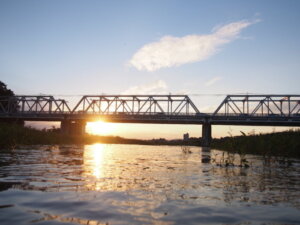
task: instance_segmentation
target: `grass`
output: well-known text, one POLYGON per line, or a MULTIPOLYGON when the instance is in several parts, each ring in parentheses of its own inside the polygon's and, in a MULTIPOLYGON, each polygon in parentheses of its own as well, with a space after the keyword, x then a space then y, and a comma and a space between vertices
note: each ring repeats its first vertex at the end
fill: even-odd
POLYGON ((291 157, 300 158, 300 130, 290 130, 288 131, 275 133, 246 135, 245 133, 241 132, 243 134, 240 136, 232 136, 218 139, 214 139, 212 143, 212 147, 230 152, 237 153, 242 156, 245 156, 245 154, 256 154, 264 156, 266 158, 273 156, 278 157, 291 157))

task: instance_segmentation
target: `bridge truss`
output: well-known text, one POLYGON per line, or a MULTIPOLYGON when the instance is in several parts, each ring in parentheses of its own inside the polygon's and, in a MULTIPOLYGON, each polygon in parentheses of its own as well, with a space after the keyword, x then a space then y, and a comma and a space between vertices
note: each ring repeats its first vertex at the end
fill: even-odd
POLYGON ((176 115, 183 114, 187 115, 200 113, 198 109, 187 95, 121 95, 101 95, 97 96, 96 95, 92 96, 83 96, 82 98, 74 108, 71 113, 114 114, 138 114, 142 115, 153 114, 159 114, 176 115))
POLYGON ((99 119, 101 115, 105 120, 113 122, 146 123, 181 123, 198 124, 209 123, 214 124, 267 125, 271 124, 275 125, 300 125, 300 95, 228 95, 213 113, 200 113, 196 106, 187 95, 86 95, 81 98, 74 108, 70 108, 66 100, 62 99, 57 99, 52 96, 30 96, 21 95, 10 97, 0 97, 0 119, 7 119, 57 121, 61 121, 66 119, 86 121, 99 119))
POLYGON ((214 112, 213 116, 223 115, 221 116, 242 116, 246 117, 257 116, 280 117, 289 117, 300 116, 300 95, 228 95, 214 112))
POLYGON ((67 103, 64 99, 56 99, 52 96, 31 96, 22 95, 18 96, 0 97, 0 113, 5 114, 17 113, 20 114, 26 114, 30 113, 35 114, 42 114, 65 113, 70 113, 71 111, 67 103))

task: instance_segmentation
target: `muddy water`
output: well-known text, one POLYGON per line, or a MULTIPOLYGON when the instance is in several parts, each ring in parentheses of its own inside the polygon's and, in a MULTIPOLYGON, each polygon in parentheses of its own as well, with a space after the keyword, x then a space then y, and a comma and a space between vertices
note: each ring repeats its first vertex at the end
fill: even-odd
MULTIPOLYGON (((99 144, 82 146, 39 146, 22 148, 12 152, 4 151, 0 152, 0 224, 300 224, 300 162, 295 160, 289 165, 276 162, 266 163, 257 156, 247 156, 249 168, 242 168, 238 166, 224 167, 223 152, 195 147, 190 148, 191 153, 184 153, 181 147, 166 146, 111 145, 99 144)), ((238 165, 239 160, 236 155, 234 164, 238 165)))

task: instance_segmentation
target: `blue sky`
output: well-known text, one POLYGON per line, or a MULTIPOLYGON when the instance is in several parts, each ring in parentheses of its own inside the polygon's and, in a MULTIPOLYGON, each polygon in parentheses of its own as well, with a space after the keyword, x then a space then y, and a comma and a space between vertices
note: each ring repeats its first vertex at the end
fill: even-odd
POLYGON ((64 95, 133 93, 133 91, 143 93, 184 93, 189 94, 200 110, 209 111, 216 107, 225 96, 198 96, 194 94, 264 93, 299 94, 300 46, 300 1, 170 1, 166 0, 154 1, 81 1, 72 0, 66 1, 10 1, 0 0, 0 79, 18 94, 47 94, 64 95), (216 32, 235 23, 235 32, 216 40, 216 32), (209 42, 214 48, 206 53, 201 52, 209 42), (159 68, 144 67, 150 59, 150 65, 157 64, 159 68), (187 59, 195 53, 194 59, 187 59), (219 44, 218 40, 224 43, 219 44))

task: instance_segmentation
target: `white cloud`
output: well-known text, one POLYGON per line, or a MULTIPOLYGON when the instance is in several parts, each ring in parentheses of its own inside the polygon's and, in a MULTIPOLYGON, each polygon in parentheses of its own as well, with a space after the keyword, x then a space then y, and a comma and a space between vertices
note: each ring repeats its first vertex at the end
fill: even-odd
POLYGON ((140 94, 144 95, 151 94, 166 94, 168 93, 167 88, 167 84, 162 80, 158 80, 156 81, 151 83, 135 86, 131 87, 122 93, 122 94, 129 95, 136 95, 140 94))
POLYGON ((218 81, 222 79, 221 77, 215 77, 211 79, 206 82, 205 81, 205 86, 210 86, 217 82, 218 81))
POLYGON ((161 68, 177 66, 188 63, 205 60, 216 53, 220 48, 222 46, 238 38, 241 31, 252 24, 258 22, 258 20, 252 22, 245 20, 232 23, 213 29, 213 34, 203 35, 189 35, 182 37, 164 36, 159 41, 150 43, 145 45, 136 52, 130 60, 128 64, 139 70, 155 71, 161 68))

